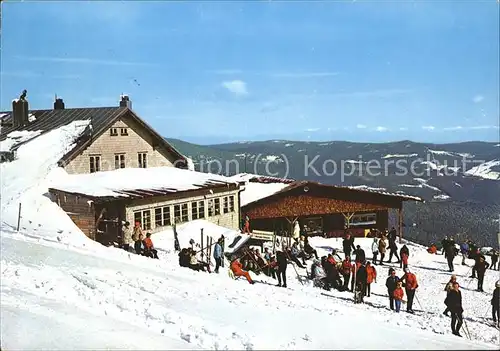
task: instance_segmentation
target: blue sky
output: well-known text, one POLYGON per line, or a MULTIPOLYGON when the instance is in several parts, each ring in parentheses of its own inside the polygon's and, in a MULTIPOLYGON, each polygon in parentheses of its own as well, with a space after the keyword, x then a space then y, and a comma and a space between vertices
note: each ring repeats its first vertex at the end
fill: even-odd
POLYGON ((316 140, 387 141, 406 139, 436 143, 475 140, 499 141, 499 6, 496 0, 464 1, 421 1, 271 2, 267 1, 211 2, 11 2, 2 4, 1 109, 9 110, 12 100, 27 88, 31 109, 51 108, 55 92, 64 99, 67 107, 117 106, 120 93, 129 93, 135 111, 165 136, 201 143, 216 143, 240 140, 287 139, 316 140))

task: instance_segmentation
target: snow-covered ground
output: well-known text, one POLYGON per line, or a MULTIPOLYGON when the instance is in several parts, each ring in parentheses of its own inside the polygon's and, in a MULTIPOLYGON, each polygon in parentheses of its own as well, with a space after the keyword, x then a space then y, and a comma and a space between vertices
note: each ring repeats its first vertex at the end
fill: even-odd
MULTIPOLYGON (((287 271, 289 289, 277 288, 273 279, 253 276, 260 284, 250 285, 244 280, 232 280, 227 273, 227 265, 218 275, 194 271, 179 267, 177 253, 173 252, 173 234, 171 230, 155 234, 152 238, 159 250, 159 261, 128 253, 120 249, 104 247, 86 238, 60 208, 45 196, 48 187, 67 176, 57 165, 57 161, 86 127, 83 122, 74 124, 43 134, 19 148, 17 161, 1 164, 2 177, 0 245, 1 348, 6 350, 23 349, 309 349, 497 349, 499 345, 498 330, 488 325, 491 293, 499 272, 488 271, 485 282, 486 293, 474 292, 475 285, 466 278, 471 268, 457 265, 456 272, 462 285, 466 322, 473 341, 451 335, 449 318, 443 316, 444 284, 449 277, 443 256, 427 254, 424 248, 411 244, 410 265, 417 275, 420 285, 415 304, 417 315, 397 314, 389 310, 384 284, 388 266, 380 269, 378 281, 372 287, 372 295, 365 304, 353 305, 351 293, 332 291, 326 296, 318 289, 308 285, 301 285, 292 266, 287 271), (19 202, 23 203, 19 233, 16 229, 19 202)), ((199 242, 199 222, 178 227, 181 245, 191 238, 199 242)), ((341 240, 314 238, 310 240, 321 254, 341 245, 341 240)), ((230 237, 235 233, 206 224, 206 233, 216 238, 222 233, 230 237)), ((368 253, 371 239, 357 239, 368 253)))

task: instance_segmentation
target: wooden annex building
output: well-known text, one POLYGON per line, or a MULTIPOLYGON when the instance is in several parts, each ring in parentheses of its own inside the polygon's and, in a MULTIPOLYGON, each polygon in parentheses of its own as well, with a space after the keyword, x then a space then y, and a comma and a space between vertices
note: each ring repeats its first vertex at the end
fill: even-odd
POLYGON ((297 181, 271 195, 249 203, 242 207, 242 215, 247 215, 250 219, 252 229, 280 232, 292 233, 295 220, 299 222, 302 231, 309 235, 319 235, 329 237, 336 237, 343 236, 346 228, 354 236, 364 236, 368 229, 386 230, 389 225, 389 210, 396 210, 398 214, 398 231, 402 236, 403 214, 403 201, 424 201, 417 197, 406 195, 371 191, 339 186, 329 185, 308 181, 297 181))

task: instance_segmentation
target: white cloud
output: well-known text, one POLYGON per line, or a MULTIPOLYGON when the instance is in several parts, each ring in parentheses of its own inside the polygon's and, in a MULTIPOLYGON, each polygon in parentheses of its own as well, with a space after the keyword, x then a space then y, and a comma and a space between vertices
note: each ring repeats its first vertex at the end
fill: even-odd
POLYGON ((435 130, 435 127, 433 126, 423 126, 422 129, 426 130, 431 131, 435 130))
POLYGON ((286 78, 307 78, 322 77, 326 77, 335 76, 339 74, 338 72, 287 72, 284 72, 280 73, 274 73, 271 75, 275 77, 286 78))
POLYGON ((320 128, 309 128, 305 130, 308 132, 316 132, 320 130, 320 128))
POLYGON ((247 89, 246 84, 244 81, 238 80, 235 80, 231 81, 226 81, 222 83, 222 86, 228 90, 232 93, 238 96, 241 96, 249 94, 248 93, 247 89))
POLYGON ((473 102, 475 103, 479 103, 484 100, 484 96, 480 95, 476 95, 475 97, 474 95, 473 102))
POLYGON ((357 127, 359 129, 363 129, 367 128, 367 126, 362 124, 357 124, 356 128, 357 127))
POLYGON ((461 126, 455 126, 453 127, 446 127, 442 129, 444 130, 453 131, 457 130, 461 130, 464 128, 461 126))
POLYGON ((497 126, 492 126, 485 125, 481 126, 474 126, 469 128, 475 130, 482 129, 496 129, 499 127, 497 126))
POLYGON ((377 128, 376 126, 376 131, 380 132, 384 132, 388 130, 388 128, 382 126, 378 126, 377 128))
POLYGON ((406 127, 400 127, 399 130, 402 131, 406 131, 409 129, 406 127))

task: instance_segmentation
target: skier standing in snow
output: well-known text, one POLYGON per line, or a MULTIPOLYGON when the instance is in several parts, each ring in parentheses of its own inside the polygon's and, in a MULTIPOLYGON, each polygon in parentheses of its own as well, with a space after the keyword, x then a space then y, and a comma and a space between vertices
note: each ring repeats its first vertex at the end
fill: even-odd
POLYGON ((400 250, 400 255, 401 259, 400 264, 400 268, 406 268, 408 264, 409 250, 405 243, 400 250), (403 257, 406 256, 406 258, 403 257), (405 260, 406 262, 406 263, 404 262, 405 260))
POLYGON ((459 289, 459 285, 457 282, 453 282, 453 287, 448 294, 445 300, 446 307, 451 311, 451 323, 452 333, 457 336, 461 337, 459 332, 462 326, 463 320, 463 316, 462 297, 461 292, 459 289))
POLYGON ((379 246, 380 258, 379 265, 383 265, 383 260, 385 257, 387 244, 385 241, 385 236, 382 236, 380 240, 379 241, 379 246))
MULTIPOLYGON (((445 290, 447 294, 453 289, 453 285, 456 281, 456 275, 452 275, 449 282, 445 285, 444 292, 445 290)), ((444 315, 448 316, 448 312, 450 311, 448 307, 447 307, 443 313, 444 315)))
POLYGON ((365 266, 360 262, 356 272, 356 288, 358 292, 359 296, 359 298, 358 302, 363 302, 364 297, 366 293, 367 277, 367 271, 365 266))
POLYGON ((416 276, 407 268, 405 268, 405 273, 400 281, 404 282, 404 286, 406 291, 407 299, 407 312, 410 313, 414 313, 414 312, 412 308, 416 290, 418 288, 418 284, 416 276))
POLYGON ((390 275, 387 279, 386 282, 386 286, 388 291, 390 307, 391 310, 394 310, 394 291, 396 288, 396 286, 400 279, 396 275, 396 271, 392 270, 390 275))
POLYGON ((454 268, 453 261, 456 255, 456 249, 454 243, 451 243, 449 240, 445 250, 445 256, 447 260, 448 264, 449 272, 453 272, 454 270, 454 268))
POLYGON ((376 265, 376 262, 379 251, 379 239, 375 236, 373 239, 372 245, 371 247, 373 255, 373 256, 372 260, 374 265, 376 265))
POLYGON ((489 265, 486 261, 484 257, 485 256, 480 256, 479 260, 477 262, 474 267, 477 273, 478 283, 477 291, 482 292, 484 292, 483 287, 484 276, 487 269, 488 269, 489 265))
POLYGON ((364 263, 366 259, 365 251, 359 246, 361 245, 357 245, 356 248, 355 252, 354 250, 355 257, 355 261, 360 263, 364 264, 364 263))
POLYGON ((396 239, 397 237, 397 233, 394 227, 390 230, 389 237, 389 250, 390 250, 389 254, 389 258, 387 262, 391 263, 393 255, 398 259, 397 263, 400 263, 401 260, 398 254, 397 249, 396 239))
POLYGON ((352 251, 350 250, 354 250, 356 249, 354 245, 354 237, 353 239, 349 233, 348 233, 344 239, 343 242, 343 250, 345 254, 345 257, 350 257, 352 251))
POLYGON ((365 296, 370 297, 371 289, 371 283, 376 282, 377 273, 375 267, 370 264, 372 263, 368 262, 366 264, 367 279, 365 296))
POLYGON ((130 245, 134 243, 133 239, 132 238, 132 228, 130 228, 130 222, 126 221, 122 222, 122 232, 123 248, 126 252, 130 250, 130 245))
POLYGON ((343 291, 348 290, 349 283, 350 279, 351 269, 351 265, 350 258, 347 256, 342 262, 341 271, 343 278, 343 291))
POLYGON ((285 289, 287 286, 286 275, 286 271, 288 262, 287 259, 286 254, 285 252, 281 250, 277 250, 276 253, 276 257, 278 268, 277 277, 278 281, 278 285, 279 287, 283 286, 285 289), (282 286, 282 282, 283 280, 283 284, 282 286))
POLYGON ((466 265, 466 260, 469 250, 469 246, 466 240, 464 240, 460 245, 460 250, 462 257, 462 265, 466 265))
POLYGON ((499 306, 500 302, 500 281, 497 281, 495 285, 495 290, 494 290, 491 302, 492 308, 492 315, 494 323, 497 324, 497 327, 500 327, 500 310, 499 306))
POLYGON ((404 292, 402 288, 402 284, 401 282, 397 282, 396 285, 396 287, 393 292, 393 297, 395 304, 395 310, 398 314, 400 312, 401 304, 404 296, 404 292))
POLYGON ((214 251, 213 256, 216 262, 215 273, 219 273, 219 268, 221 265, 223 254, 221 244, 222 240, 220 237, 214 247, 214 251))
POLYGON ((500 270, 500 265, 498 265, 498 269, 496 268, 499 257, 499 252, 498 250, 494 250, 491 257, 491 262, 490 269, 495 270, 500 270))

